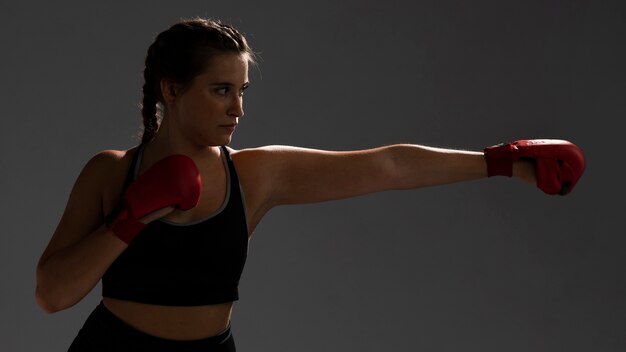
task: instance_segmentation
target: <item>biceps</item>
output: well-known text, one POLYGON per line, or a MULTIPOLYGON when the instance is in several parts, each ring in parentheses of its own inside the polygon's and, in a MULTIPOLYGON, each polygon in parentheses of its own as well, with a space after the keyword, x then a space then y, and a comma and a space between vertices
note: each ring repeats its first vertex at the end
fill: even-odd
POLYGON ((103 223, 102 208, 102 202, 101 195, 93 190, 86 190, 76 190, 71 194, 67 203, 66 208, 55 232, 55 237, 58 233, 63 238, 62 242, 74 242, 94 230, 103 223))
POLYGON ((299 149, 287 153, 280 158, 280 165, 276 174, 276 183, 274 189, 274 201, 275 205, 284 204, 297 204, 318 202, 345 198, 391 189, 393 174, 392 161, 387 155, 385 146, 378 148, 358 151, 340 152, 305 149, 299 149))
POLYGON ((48 256, 58 250, 74 243, 93 231, 101 225, 103 221, 102 212, 102 202, 101 191, 97 182, 89 170, 84 169, 78 177, 72 189, 62 216, 47 247, 41 257, 42 262, 48 256))

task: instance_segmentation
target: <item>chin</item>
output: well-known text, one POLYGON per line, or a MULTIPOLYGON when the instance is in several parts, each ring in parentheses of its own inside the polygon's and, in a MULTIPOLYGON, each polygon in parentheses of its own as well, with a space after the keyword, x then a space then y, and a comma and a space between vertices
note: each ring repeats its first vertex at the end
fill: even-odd
POLYGON ((232 139, 232 135, 231 135, 226 138, 224 138, 223 143, 220 143, 220 146, 222 146, 230 144, 232 139))
POLYGON ((214 139, 208 143, 208 145, 213 146, 223 146, 231 144, 232 136, 227 136, 229 137, 222 137, 214 139))

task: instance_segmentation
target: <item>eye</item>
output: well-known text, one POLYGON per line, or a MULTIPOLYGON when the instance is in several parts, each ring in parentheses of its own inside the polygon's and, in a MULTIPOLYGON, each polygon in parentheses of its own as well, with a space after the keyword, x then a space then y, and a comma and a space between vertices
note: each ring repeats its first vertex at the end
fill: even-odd
POLYGON ((228 94, 229 90, 229 87, 220 87, 215 90, 215 92, 219 95, 224 96, 228 94))

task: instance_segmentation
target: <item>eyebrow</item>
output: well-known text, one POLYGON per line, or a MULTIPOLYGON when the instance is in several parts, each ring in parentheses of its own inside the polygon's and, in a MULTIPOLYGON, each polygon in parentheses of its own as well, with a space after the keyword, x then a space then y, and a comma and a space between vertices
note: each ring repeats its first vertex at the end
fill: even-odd
MULTIPOLYGON (((215 82, 210 84, 212 86, 234 86, 236 85, 230 82, 215 82)), ((245 82, 242 86, 242 87, 246 87, 249 86, 250 82, 245 82)))

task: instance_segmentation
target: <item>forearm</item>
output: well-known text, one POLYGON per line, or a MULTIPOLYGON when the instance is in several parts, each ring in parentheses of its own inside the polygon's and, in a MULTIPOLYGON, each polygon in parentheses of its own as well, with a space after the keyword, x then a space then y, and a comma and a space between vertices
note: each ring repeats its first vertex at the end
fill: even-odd
MULTIPOLYGON (((474 180, 487 177, 487 165, 483 152, 438 148, 418 145, 400 144, 387 147, 385 151, 392 163, 392 171, 393 189, 407 189, 439 185, 474 180)), ((533 163, 524 159, 513 164, 513 176, 518 177, 530 183, 535 182, 533 163)))
POLYGON ((391 167, 393 184, 392 189, 407 189, 439 185, 482 178, 487 176, 486 163, 482 152, 466 151, 431 147, 427 146, 404 144, 388 146, 385 151, 393 166, 391 167))
POLYGON ((103 225, 96 230, 79 241, 55 252, 40 262, 37 268, 37 283, 36 294, 38 303, 46 312, 54 312, 65 309, 74 305, 90 292, 99 281, 113 261, 124 251, 127 245, 115 236, 103 225))

